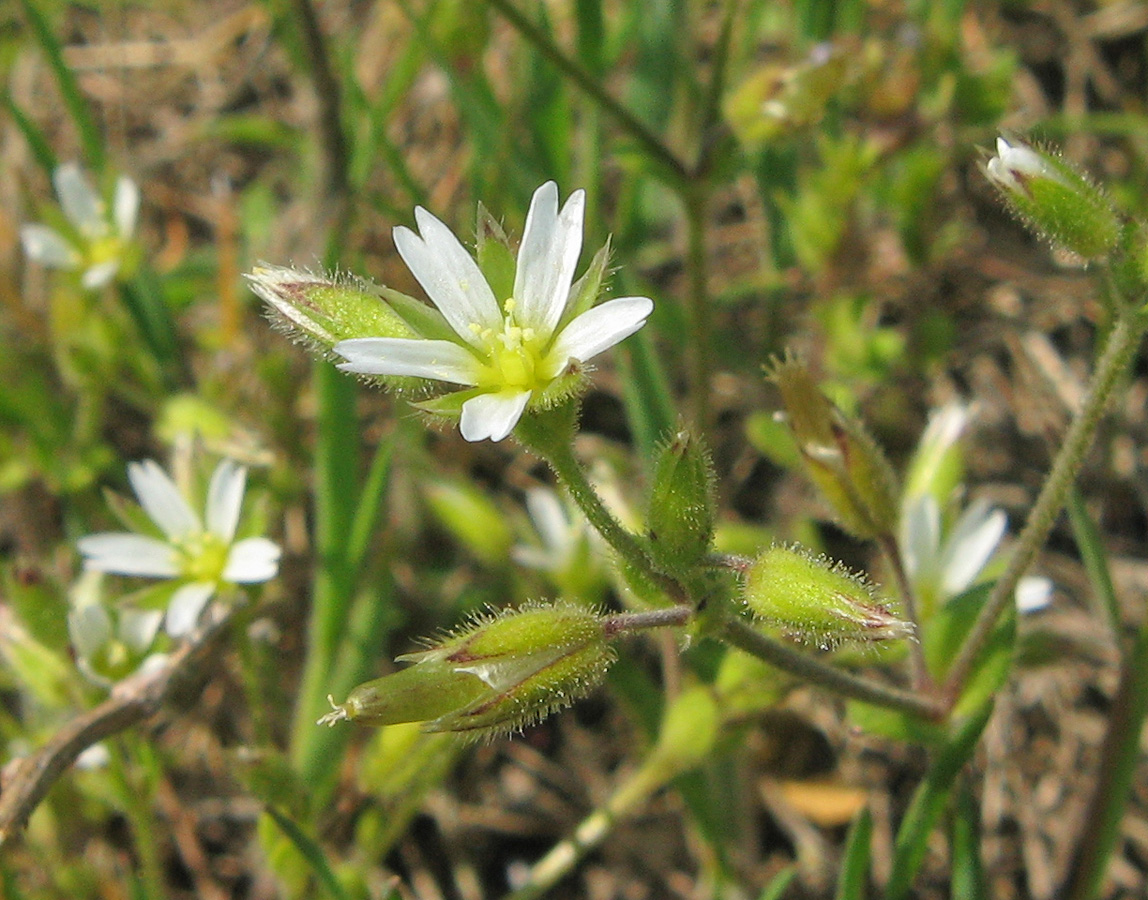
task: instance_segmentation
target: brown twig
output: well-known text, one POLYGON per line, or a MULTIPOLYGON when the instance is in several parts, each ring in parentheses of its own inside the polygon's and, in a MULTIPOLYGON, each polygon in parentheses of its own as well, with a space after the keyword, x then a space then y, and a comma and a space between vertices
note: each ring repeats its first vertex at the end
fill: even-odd
POLYGON ((65 725, 38 752, 8 764, 5 770, 0 798, 0 848, 20 831, 50 788, 85 749, 153 716, 173 693, 199 671, 204 658, 214 649, 232 616, 232 608, 218 607, 209 613, 206 623, 169 657, 168 661, 159 669, 135 675, 118 684, 109 699, 65 725))

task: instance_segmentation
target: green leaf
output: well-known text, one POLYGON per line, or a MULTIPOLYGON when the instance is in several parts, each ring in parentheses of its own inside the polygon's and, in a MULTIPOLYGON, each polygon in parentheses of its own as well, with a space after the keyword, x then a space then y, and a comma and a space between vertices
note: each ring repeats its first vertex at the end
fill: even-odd
POLYGON ((639 332, 625 343, 623 352, 618 354, 623 386, 623 397, 628 421, 641 456, 646 459, 652 458, 659 441, 673 430, 678 418, 676 408, 670 392, 668 379, 647 330, 639 332))
POLYGON ((953 783, 963 767, 971 757, 993 710, 991 698, 974 714, 956 722, 948 742, 937 753, 925 779, 918 787, 898 831, 894 846, 893 868, 886 889, 885 900, 903 900, 909 896, 913 880, 925 857, 930 835, 948 802, 953 783))
POLYGON ((870 846, 872 830, 872 817, 868 808, 864 808, 857 816, 850 828, 847 840, 835 898, 839 900, 865 900, 870 862, 870 846))
MULTIPOLYGON (((923 640, 925 657, 931 673, 939 681, 943 681, 951 662, 955 659, 992 589, 990 583, 976 586, 945 603, 930 621, 923 640)), ((1016 636, 1016 610, 1011 608, 995 629, 974 664, 973 673, 952 713, 956 716, 968 715, 979 708, 1000 689, 1012 666, 1016 636)))
POLYGON ((977 801, 967 783, 959 787, 955 800, 951 826, 951 834, 952 872, 950 896, 964 900, 987 900, 986 878, 980 853, 980 835, 979 831, 980 811, 977 801))
POLYGON ((790 866, 776 875, 760 894, 758 900, 781 900, 790 885, 796 877, 798 869, 794 866, 790 866))
POLYGON ((44 170, 46 175, 50 178, 58 165, 57 158, 44 134, 16 103, 8 91, 4 91, 1 95, 4 104, 29 146, 35 159, 44 170))
POLYGON ((76 79, 64 60, 61 46, 47 21, 34 0, 20 0, 22 6, 38 44, 44 53, 55 76, 65 105, 79 134, 85 157, 90 167, 98 172, 102 172, 105 161, 105 152, 101 135, 76 79))
POLYGON ((1119 636, 1122 628, 1120 606, 1115 590, 1108 562, 1108 556, 1099 532, 1088 511, 1079 488, 1074 486, 1069 493, 1067 510, 1074 537, 1092 587, 1092 599, 1099 608, 1114 636, 1119 636))
POLYGON ((266 812, 309 864, 328 895, 334 900, 350 900, 331 868, 322 849, 315 840, 308 835, 293 821, 280 812, 273 806, 265 806, 266 812))

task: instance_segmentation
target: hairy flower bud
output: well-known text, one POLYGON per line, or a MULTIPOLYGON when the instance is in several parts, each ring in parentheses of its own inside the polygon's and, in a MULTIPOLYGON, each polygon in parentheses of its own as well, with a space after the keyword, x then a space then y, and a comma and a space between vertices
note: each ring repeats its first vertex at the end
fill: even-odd
POLYGON ((714 477, 708 452, 700 439, 683 431, 658 450, 654 469, 653 484, 648 513, 648 523, 650 550, 658 566, 670 574, 683 574, 699 562, 708 551, 712 542, 715 518, 714 477))
POLYGON ((347 720, 379 725, 424 721, 426 730, 468 733, 475 737, 489 737, 524 727, 567 705, 596 687, 615 657, 599 613, 566 601, 546 605, 540 604, 478 618, 432 648, 398 658, 415 664, 408 668, 361 685, 319 722, 326 724, 347 720))
POLYGON ((805 366, 793 357, 775 363, 769 376, 780 390, 790 425, 807 472, 838 516, 843 527, 859 538, 869 539, 894 532, 897 520, 897 488, 892 470, 884 454, 859 421, 846 415, 821 392, 805 366))
POLYGON ((864 643, 906 637, 913 633, 911 625, 894 614, 874 597, 872 586, 863 578, 824 557, 817 557, 800 548, 775 545, 763 553, 747 571, 743 597, 753 613, 770 624, 780 627, 802 641, 828 649, 845 642, 864 643))
POLYGON ((1012 210, 1033 230, 1052 241, 1086 258, 1102 257, 1115 246, 1121 235, 1120 217, 1106 195, 1094 184, 1058 156, 1020 143, 1010 144, 1005 138, 997 138, 997 153, 985 166, 986 175, 999 189, 1012 210))
POLYGON ((326 354, 341 340, 364 337, 410 337, 413 333, 401 316, 384 301, 384 296, 392 292, 359 278, 340 278, 277 266, 258 266, 247 277, 254 292, 267 302, 286 332, 301 339, 326 354))

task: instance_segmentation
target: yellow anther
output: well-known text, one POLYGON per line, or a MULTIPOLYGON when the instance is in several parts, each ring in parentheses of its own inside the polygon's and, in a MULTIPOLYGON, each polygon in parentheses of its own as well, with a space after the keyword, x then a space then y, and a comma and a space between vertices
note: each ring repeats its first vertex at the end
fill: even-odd
POLYGON ((506 313, 510 316, 515 311, 517 304, 515 299, 513 297, 505 299, 503 306, 506 313))

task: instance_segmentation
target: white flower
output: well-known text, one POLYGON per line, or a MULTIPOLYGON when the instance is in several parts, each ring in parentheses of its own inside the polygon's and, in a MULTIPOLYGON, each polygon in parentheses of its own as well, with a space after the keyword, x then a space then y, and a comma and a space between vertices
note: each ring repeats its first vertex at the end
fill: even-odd
POLYGON ((70 238, 43 224, 32 224, 21 227, 21 237, 25 252, 30 257, 46 267, 82 272, 81 283, 86 289, 95 290, 109 283, 116 275, 123 264, 135 228, 140 202, 139 187, 129 178, 121 175, 117 181, 111 213, 78 164, 71 162, 58 166, 53 175, 53 182, 65 216, 74 233, 70 238))
POLYGON ((93 682, 105 687, 149 665, 162 655, 149 655, 164 614, 157 610, 141 610, 129 607, 110 609, 104 604, 101 587, 102 573, 90 570, 83 573, 70 592, 72 607, 67 616, 68 630, 80 670, 93 682))
POLYGON ((991 158, 986 165, 986 172, 989 178, 1000 187, 1008 191, 1023 194, 1028 192, 1024 184, 1025 180, 1031 178, 1045 178, 1060 182, 1066 181, 1060 174, 1045 158, 1024 144, 1010 145, 1004 137, 997 137, 997 155, 991 158))
POLYGON ((116 574, 175 579, 182 582, 171 598, 166 615, 166 629, 173 637, 185 634, 194 627, 204 607, 221 584, 247 584, 267 581, 277 574, 281 548, 265 537, 253 537, 235 541, 246 480, 246 469, 228 458, 218 464, 209 482, 204 519, 196 513, 168 475, 152 460, 128 465, 129 479, 142 508, 167 539, 132 533, 100 533, 81 538, 78 544, 87 569, 116 574))
POLYGON ((653 309, 652 301, 643 297, 616 298, 565 321, 575 267, 581 251, 584 191, 575 191, 559 212, 557 185, 551 181, 538 188, 532 199, 517 260, 512 297, 497 299, 475 260, 443 223, 421 207, 414 211, 420 234, 399 226, 393 234, 398 251, 454 333, 449 339, 397 338, 356 338, 337 343, 334 349, 347 360, 339 369, 362 374, 421 377, 474 388, 462 406, 460 429, 466 441, 501 440, 510 434, 533 397, 566 371, 571 362, 585 362, 640 329, 653 309))

